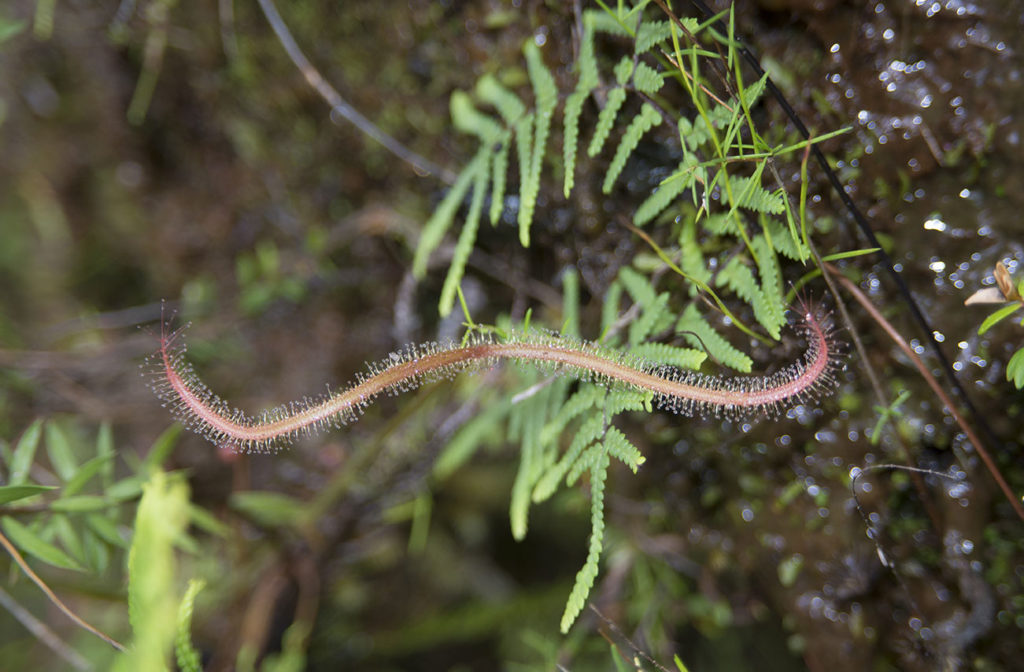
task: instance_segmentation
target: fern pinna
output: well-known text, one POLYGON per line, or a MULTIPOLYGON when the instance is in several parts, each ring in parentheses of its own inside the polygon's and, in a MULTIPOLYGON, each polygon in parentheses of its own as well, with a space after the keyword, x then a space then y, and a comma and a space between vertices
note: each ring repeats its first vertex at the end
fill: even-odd
POLYGON ((635 228, 660 224, 658 237, 674 244, 662 247, 642 233, 657 255, 641 256, 622 268, 604 295, 600 341, 580 340, 578 280, 573 272, 563 274, 565 319, 560 334, 511 326, 483 328, 472 323, 463 343, 410 346, 372 367, 344 392, 267 411, 255 418, 230 408, 199 382, 186 361, 178 333, 164 332, 153 366, 157 392, 187 424, 217 443, 250 450, 269 450, 297 435, 354 421, 377 394, 401 392, 466 371, 477 371, 507 359, 524 365, 523 392, 483 412, 455 435, 436 463, 435 478, 445 478, 478 448, 487 429, 505 420, 507 439, 520 443, 520 462, 510 501, 511 528, 517 540, 527 533, 529 507, 587 476, 590 486, 592 528, 586 561, 571 592, 560 626, 566 631, 578 615, 598 573, 605 524, 603 503, 608 469, 614 458, 635 471, 645 458, 613 420, 624 412, 650 412, 653 403, 680 414, 737 418, 764 412, 771 415, 832 388, 843 361, 829 319, 812 306, 798 304, 796 328, 809 344, 805 358, 770 376, 729 378, 695 373, 706 357, 746 374, 753 364, 698 308, 697 295, 710 299, 735 327, 764 342, 780 338, 785 319, 780 256, 802 263, 809 257, 805 226, 781 187, 771 191, 763 186, 767 163, 806 146, 771 146, 755 131, 750 111, 764 89, 764 79, 744 88, 738 67, 720 97, 710 91, 701 68, 718 40, 731 50, 729 40, 708 34, 694 21, 649 20, 639 8, 583 12, 574 89, 564 97, 560 154, 549 151, 561 95, 540 49, 532 39, 522 47, 532 93, 532 105, 501 83, 499 74, 484 75, 470 93, 456 90, 449 101, 454 128, 479 140, 479 146, 423 228, 413 262, 414 274, 424 277, 430 258, 465 207, 465 215, 440 295, 439 311, 447 315, 453 308, 485 213, 496 226, 505 208, 509 169, 518 174, 517 224, 520 243, 528 247, 546 163, 561 162, 563 195, 574 190, 584 121, 593 121, 586 153, 593 164, 614 143, 601 183, 603 193, 611 193, 638 146, 656 129, 674 139, 675 167, 637 207, 631 220, 635 228), (630 45, 630 51, 607 69, 596 54, 599 34, 630 45), (689 97, 688 115, 675 114, 658 101, 668 80, 689 97), (683 291, 658 291, 654 273, 674 271, 683 291), (746 304, 758 326, 749 326, 727 308, 729 296, 746 304), (679 333, 692 349, 655 341, 665 333, 679 333))
MULTIPOLYGON (((450 98, 454 128, 479 140, 477 151, 425 226, 414 256, 414 274, 424 277, 428 259, 455 223, 462 204, 469 202, 438 302, 441 315, 450 313, 474 247, 485 207, 492 225, 498 225, 505 207, 509 167, 518 174, 517 223, 520 243, 528 247, 544 169, 562 170, 562 196, 568 198, 576 185, 581 146, 586 147, 589 171, 601 164, 601 192, 611 195, 637 148, 657 131, 659 146, 675 153, 675 167, 636 208, 631 219, 635 227, 659 226, 658 238, 676 243, 663 248, 647 238, 661 262, 640 257, 622 269, 605 294, 602 329, 608 344, 624 347, 643 360, 687 369, 698 369, 706 353, 722 364, 747 374, 753 363, 700 312, 697 305, 655 290, 652 275, 667 267, 676 273, 691 297, 706 296, 744 333, 766 342, 779 339, 785 320, 780 256, 803 264, 810 256, 801 190, 799 209, 794 209, 770 163, 807 148, 805 143, 772 146, 754 127, 751 111, 765 89, 765 77, 744 86, 732 41, 692 19, 652 15, 644 3, 582 11, 573 87, 563 97, 533 38, 522 46, 533 101, 503 86, 500 72, 483 75, 470 92, 455 91, 450 98), (746 304, 760 329, 748 326, 727 307, 729 295, 746 304), (673 330, 688 341, 693 350, 647 340, 673 330), (560 96, 562 100, 561 153, 555 150, 551 131, 560 96), (597 54, 599 41, 627 47, 621 55, 606 62, 597 54), (667 105, 669 81, 686 102, 684 114, 667 105), (717 72, 723 90, 714 94, 709 72, 717 72), (606 336, 615 324, 625 329, 625 339, 606 336), (780 186, 771 191, 763 185, 768 175, 780 186), (635 308, 619 312, 625 294, 635 308)), ((550 495, 561 478, 571 482, 589 472, 594 520, 589 553, 562 619, 565 630, 579 611, 596 574, 603 527, 601 500, 609 455, 636 469, 640 453, 609 421, 619 412, 643 408, 651 401, 644 390, 618 385, 601 392, 585 386, 572 393, 565 381, 552 383, 508 409, 509 438, 521 443, 521 462, 511 501, 512 530, 518 539, 525 533, 528 505, 550 495), (559 457, 559 436, 570 421, 574 423, 573 439, 559 457)), ((453 442, 452 454, 465 455, 479 430, 471 424, 453 442)), ((821 361, 823 378, 830 384, 837 365, 833 346, 821 361)), ((573 303, 574 275, 566 275, 566 305, 573 303)), ((708 406, 680 409, 702 413, 708 406)), ((816 323, 804 314, 801 325, 816 323)), ((577 326, 567 319, 570 334, 577 326)))

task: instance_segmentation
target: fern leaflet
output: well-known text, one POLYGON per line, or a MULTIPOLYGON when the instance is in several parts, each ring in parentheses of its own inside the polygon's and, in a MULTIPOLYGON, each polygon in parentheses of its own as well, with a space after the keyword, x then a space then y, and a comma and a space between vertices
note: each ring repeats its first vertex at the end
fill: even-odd
POLYGON ((609 463, 607 451, 595 450, 591 470, 591 515, 592 527, 587 556, 584 566, 578 573, 559 626, 563 633, 567 632, 584 606, 598 572, 604 534, 604 503, 605 485, 609 463))

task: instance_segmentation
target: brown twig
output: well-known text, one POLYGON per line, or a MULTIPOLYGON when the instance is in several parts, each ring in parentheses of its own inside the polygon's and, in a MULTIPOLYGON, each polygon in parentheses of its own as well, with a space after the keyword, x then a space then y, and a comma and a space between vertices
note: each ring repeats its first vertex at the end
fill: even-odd
POLYGON ((53 604, 77 625, 105 641, 119 651, 125 651, 125 647, 120 643, 83 620, 64 604, 41 578, 31 569, 15 546, 0 531, 0 543, 26 575, 34 582, 53 604))
POLYGON ((397 157, 412 166, 416 172, 422 175, 435 175, 448 184, 454 183, 456 176, 450 171, 432 162, 406 147, 382 130, 343 99, 338 92, 319 72, 310 62, 299 47, 277 10, 273 0, 258 0, 260 7, 289 57, 308 82, 332 108, 332 115, 337 114, 356 126, 360 131, 372 138, 397 157))

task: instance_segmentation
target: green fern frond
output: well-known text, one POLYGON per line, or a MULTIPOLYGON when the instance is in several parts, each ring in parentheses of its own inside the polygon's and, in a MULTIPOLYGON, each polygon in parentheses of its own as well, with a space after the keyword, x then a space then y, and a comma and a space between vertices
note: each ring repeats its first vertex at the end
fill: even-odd
POLYGON ((622 267, 619 278, 635 303, 639 304, 642 308, 640 317, 632 322, 629 326, 628 342, 633 345, 639 344, 652 333, 665 329, 670 325, 673 318, 667 307, 669 296, 667 292, 657 293, 646 277, 627 267, 622 267))
POLYGON ((626 90, 620 87, 611 89, 608 93, 604 108, 600 112, 593 136, 587 151, 588 156, 592 158, 597 156, 601 151, 614 125, 618 113, 626 99, 626 90))
POLYGON ((490 440, 504 440, 504 435, 500 423, 510 411, 512 402, 510 398, 504 396, 503 401, 496 401, 487 405, 485 410, 462 426, 448 442, 434 464, 432 474, 436 480, 443 481, 449 477, 471 458, 480 447, 490 440))
POLYGON ((672 316, 668 308, 669 293, 663 291, 653 303, 642 305, 641 315, 629 325, 628 340, 630 344, 639 344, 653 333, 656 333, 666 328, 671 324, 672 316))
POLYGON ((766 304, 772 316, 772 323, 781 325, 785 324, 783 305, 781 273, 775 251, 763 232, 752 239, 752 245, 757 256, 762 291, 766 299, 766 304))
POLYGON ((653 363, 672 365, 679 368, 698 370, 707 356, 704 352, 695 349, 679 347, 661 343, 644 343, 631 348, 631 352, 653 363))
POLYGON ((690 155, 680 163, 676 171, 660 183, 656 190, 642 202, 634 215, 634 224, 641 227, 662 213, 679 195, 692 186, 694 177, 692 169, 697 162, 696 158, 690 155))
POLYGON ((658 293, 651 284, 648 278, 627 266, 623 266, 619 272, 618 281, 621 282, 634 301, 642 306, 653 305, 657 299, 658 293))
POLYGON ((493 106, 499 113, 507 126, 513 126, 526 112, 526 106, 517 95, 500 84, 493 75, 487 74, 479 79, 473 91, 480 100, 493 106))
POLYGON ((562 479, 575 470, 586 449, 595 441, 601 437, 605 429, 605 419, 601 413, 593 413, 582 422, 574 435, 569 447, 559 460, 538 479, 533 491, 532 498, 534 502, 544 501, 554 493, 562 479))
POLYGON ((676 324, 676 330, 681 333, 692 345, 705 351, 712 357, 722 364, 743 373, 750 373, 752 366, 752 360, 745 354, 736 348, 717 332, 704 318, 695 306, 691 304, 686 309, 676 324))
POLYGON ((565 634, 582 610, 598 573, 601 553, 603 548, 603 541, 605 524, 603 507, 604 503, 605 485, 609 463, 607 453, 603 451, 596 451, 596 458, 591 469, 591 519, 592 527, 587 558, 583 567, 578 573, 561 620, 560 629, 565 634))
POLYGON ((576 88, 566 101, 564 112, 563 156, 564 164, 564 184, 563 189, 564 197, 568 197, 574 185, 576 158, 579 134, 579 120, 584 103, 591 93, 599 85, 598 68, 595 52, 595 32, 591 13, 586 13, 584 20, 584 32, 581 39, 579 58, 577 62, 579 77, 576 88))
MULTIPOLYGON (((671 35, 671 26, 668 20, 662 21, 650 21, 642 23, 637 33, 635 44, 635 54, 642 54, 648 51, 654 46, 660 42, 670 39, 671 35)), ((692 19, 688 18, 683 19, 684 23, 692 22, 694 24, 692 30, 696 27, 696 23, 692 19)))
POLYGON ((649 103, 644 103, 640 111, 633 119, 622 137, 604 180, 602 191, 606 194, 610 193, 612 186, 625 166, 629 157, 636 148, 644 135, 652 128, 662 123, 662 118, 659 112, 649 103))
MULTIPOLYGON (((748 177, 742 177, 730 175, 728 179, 733 196, 736 200, 735 207, 742 207, 756 212, 776 214, 781 214, 784 210, 783 195, 779 192, 770 192, 761 186, 759 175, 748 177)), ((723 191, 723 195, 728 192, 723 191)))
POLYGON ((641 92, 648 95, 652 95, 661 89, 664 83, 664 78, 662 74, 655 69, 643 62, 637 64, 633 77, 633 83, 636 89, 641 92))
POLYGON ((494 155, 492 166, 492 188, 491 203, 489 211, 489 219, 492 225, 496 225, 503 211, 507 180, 508 160, 513 132, 506 130, 500 141, 500 147, 494 155))
POLYGON ((604 417, 611 418, 625 411, 650 411, 653 394, 646 391, 639 391, 623 387, 616 387, 608 390, 603 406, 604 417))
POLYGON ((566 99, 564 114, 563 159, 564 170, 563 197, 568 198, 574 186, 575 178, 576 155, 579 135, 579 120, 584 102, 590 94, 589 90, 582 90, 578 89, 566 99))
POLYGON ((473 103, 469 95, 462 91, 457 90, 452 93, 450 103, 450 110, 454 127, 461 132, 473 135, 480 139, 485 145, 497 142, 504 132, 503 126, 490 116, 479 111, 473 103))
POLYGON ((453 222, 455 216, 481 165, 486 163, 492 149, 484 144, 478 151, 472 160, 458 176, 455 182, 423 227, 413 261, 413 272, 415 277, 421 278, 425 275, 430 254, 436 249, 453 222))
POLYGON ((554 460, 553 450, 546 450, 540 436, 550 411, 562 404, 567 383, 563 378, 538 390, 529 398, 514 406, 510 415, 510 433, 518 428, 520 435, 520 464, 512 488, 509 512, 513 539, 522 540, 527 532, 531 494, 538 480, 549 470, 554 460))
POLYGON ((621 461, 635 474, 640 466, 647 460, 640 451, 620 430, 613 426, 608 429, 604 438, 603 447, 607 454, 621 461))
POLYGON ((740 231, 736 218, 726 213, 713 213, 704 218, 703 222, 704 226, 709 232, 719 236, 731 235, 739 237, 740 231))
POLYGON ((595 31, 628 38, 629 34, 619 19, 605 11, 594 9, 588 10, 584 13, 584 20, 585 24, 589 23, 595 31))
POLYGON ((745 86, 742 92, 742 104, 744 108, 748 109, 754 105, 761 97, 766 87, 768 76, 766 72, 756 83, 745 86))
POLYGON ((786 226, 777 220, 762 214, 759 220, 765 236, 769 238, 772 246, 776 251, 789 259, 802 262, 809 256, 809 252, 802 242, 794 238, 786 226))
POLYGON ((439 299, 439 310, 441 315, 448 315, 454 306, 456 292, 464 273, 467 262, 475 244, 490 174, 486 155, 483 161, 476 167, 471 204, 460 234, 439 299))
POLYGON ((729 288, 752 307, 756 318, 774 339, 778 339, 780 335, 780 329, 783 323, 776 318, 777 311, 771 304, 772 300, 766 296, 749 268, 737 257, 733 257, 719 273, 717 279, 718 286, 724 286, 729 288))
POLYGON ((541 439, 544 444, 553 444, 571 421, 600 402, 605 394, 605 388, 593 385, 583 385, 564 403, 552 419, 547 423, 542 432, 541 439))
POLYGON ((191 638, 191 624, 195 598, 205 585, 204 581, 191 578, 178 610, 177 631, 175 642, 175 656, 179 670, 183 672, 202 672, 202 665, 200 655, 193 646, 191 638))
MULTIPOLYGON (((679 243, 681 254, 679 265, 681 270, 696 281, 706 285, 712 278, 712 273, 707 267, 702 250, 696 235, 697 228, 695 220, 691 218, 685 221, 680 232, 679 243)), ((697 285, 691 284, 690 294, 694 295, 698 290, 697 285)))
POLYGON ((623 289, 622 285, 618 280, 609 285, 602 304, 602 310, 601 327, 603 331, 607 330, 618 320, 621 300, 623 289))
POLYGON ((529 228, 532 223, 534 210, 539 193, 543 159, 552 116, 558 100, 558 91, 553 77, 543 61, 539 48, 532 38, 526 41, 523 50, 526 58, 528 74, 533 88, 535 99, 535 135, 525 179, 521 184, 518 224, 521 244, 525 247, 529 247, 529 228))

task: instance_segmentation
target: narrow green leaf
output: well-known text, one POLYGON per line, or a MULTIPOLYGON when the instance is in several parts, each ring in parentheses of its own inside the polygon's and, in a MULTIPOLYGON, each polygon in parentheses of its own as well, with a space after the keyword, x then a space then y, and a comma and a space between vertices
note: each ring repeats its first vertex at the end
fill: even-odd
POLYGON ((62 481, 68 481, 79 468, 66 434, 57 423, 51 422, 46 424, 45 429, 47 454, 56 473, 62 481))
POLYGON ((231 508, 254 520, 258 523, 268 527, 293 526, 298 524, 304 519, 305 503, 288 496, 279 493, 264 491, 240 491, 232 494, 229 501, 231 508))
POLYGON ((76 494, 102 469, 109 463, 113 457, 112 452, 104 455, 102 454, 87 461, 79 468, 67 482, 64 487, 62 493, 62 497, 68 497, 76 494))
POLYGON ((116 522, 106 515, 98 514, 89 514, 85 516, 86 523, 91 530, 101 539, 109 545, 125 549, 129 548, 129 543, 116 522))
POLYGON ((1018 389, 1024 388, 1024 348, 1021 348, 1013 355, 1008 363, 1006 372, 1007 380, 1013 382, 1018 389))
POLYGON ((10 469, 9 484, 18 485, 25 483, 28 479, 29 471, 34 460, 42 430, 43 420, 38 418, 23 432, 14 451, 10 469))
POLYGON ((87 564, 83 542, 78 533, 71 524, 68 516, 61 514, 56 514, 51 516, 48 522, 48 526, 53 530, 56 538, 69 555, 77 562, 87 564))
POLYGON ((982 335, 998 323, 1022 307, 1022 303, 1015 302, 1000 309, 987 317, 978 329, 978 334, 982 335))
POLYGON ((28 485, 11 485, 0 487, 0 505, 4 505, 21 499, 31 497, 56 488, 56 486, 28 485))
POLYGON ((148 453, 143 463, 145 468, 144 474, 155 468, 161 467, 168 457, 176 444, 183 428, 181 424, 176 424, 170 426, 155 440, 148 453))
POLYGON ((46 563, 56 567, 78 571, 85 571, 83 567, 59 548, 41 538, 32 530, 14 518, 8 516, 3 518, 0 522, 6 535, 16 547, 46 563))
MULTIPOLYGON (((113 458, 114 454, 113 438, 111 428, 109 421, 104 421, 100 426, 97 436, 97 455, 101 457, 113 458)), ((108 459, 102 462, 101 470, 103 487, 108 487, 112 483, 114 475, 114 463, 112 459, 108 459)))
POLYGON ((223 538, 229 537, 232 528, 219 520, 209 511, 191 502, 189 508, 190 521, 196 528, 223 538))
POLYGON ((111 502, 106 497, 98 495, 77 495, 70 497, 63 498, 53 501, 50 505, 51 509, 55 511, 66 512, 86 512, 102 510, 110 506, 111 502))

